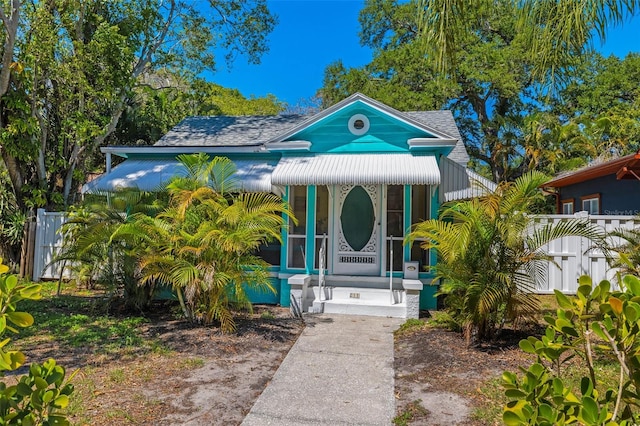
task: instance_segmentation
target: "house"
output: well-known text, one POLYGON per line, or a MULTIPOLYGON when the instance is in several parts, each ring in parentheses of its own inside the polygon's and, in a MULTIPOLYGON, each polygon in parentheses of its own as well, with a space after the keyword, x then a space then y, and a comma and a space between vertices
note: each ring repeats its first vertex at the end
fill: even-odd
POLYGON ((542 187, 556 196, 557 214, 573 214, 578 211, 584 211, 594 215, 640 215, 640 150, 636 153, 599 163, 588 165, 575 171, 564 173, 545 183, 542 187))
POLYGON ((411 246, 403 246, 403 238, 415 223, 436 216, 442 202, 477 196, 484 190, 471 184, 476 179, 490 187, 492 183, 465 168, 469 157, 450 111, 400 112, 361 94, 355 94, 312 116, 291 115, 227 117, 223 116, 187 118, 151 147, 106 147, 107 173, 84 186, 84 192, 111 191, 121 187, 137 187, 144 190, 153 190, 181 171, 175 155, 199 152, 228 157, 236 164, 244 190, 273 192, 282 195, 290 204, 299 222, 283 230, 283 245, 271 245, 260 253, 272 265, 271 272, 276 295, 254 294, 251 300, 262 303, 278 303, 296 312, 305 311, 361 314, 416 318, 420 309, 434 308, 436 287, 430 285, 434 275, 427 268, 436 262, 435 253, 422 251, 419 240, 411 246), (111 169, 111 155, 126 157, 125 162, 111 169))

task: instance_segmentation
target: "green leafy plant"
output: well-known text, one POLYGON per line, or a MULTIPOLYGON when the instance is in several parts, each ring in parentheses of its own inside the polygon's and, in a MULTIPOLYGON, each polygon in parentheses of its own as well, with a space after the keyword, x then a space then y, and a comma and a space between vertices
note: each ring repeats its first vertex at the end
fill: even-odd
POLYGON ((281 230, 285 223, 284 215, 292 216, 289 206, 279 197, 271 193, 242 192, 239 187, 234 163, 226 157, 209 158, 205 153, 177 157, 188 173, 172 180, 167 187, 170 205, 156 216, 138 215, 135 222, 120 227, 114 238, 141 238, 140 263, 141 283, 149 285, 169 285, 175 291, 186 319, 194 323, 210 324, 217 321, 224 332, 236 330, 232 309, 253 310, 246 288, 266 292, 274 292, 269 277, 268 264, 255 254, 262 245, 281 238, 281 230))
MULTIPOLYGON (((29 374, 21 376, 15 385, 7 386, 4 382, 0 382, 0 425, 69 425, 68 421, 61 411, 69 405, 69 397, 73 392, 73 386, 65 379, 65 368, 56 364, 55 360, 50 359, 41 365, 33 362, 29 368, 29 374)), ((9 269, 0 259, 0 337, 7 331, 17 332, 16 327, 27 327, 33 324, 34 320, 30 313, 17 311, 17 303, 23 300, 36 300, 40 299, 41 286, 36 284, 21 285, 16 276, 6 274, 9 269)), ((11 339, 7 338, 0 343, 0 372, 13 371, 23 365, 26 359, 22 351, 4 349, 11 339)))
POLYGON ((640 419, 640 279, 630 274, 620 280, 621 290, 612 291, 610 282, 604 280, 594 287, 589 276, 582 276, 576 297, 570 298, 556 290, 556 297, 559 307, 555 315, 544 316, 548 325, 544 335, 539 338, 531 336, 519 343, 523 351, 536 355, 537 361, 527 369, 521 369, 524 375, 521 379, 515 373, 503 372, 503 384, 510 401, 504 409, 503 420, 507 425, 555 425, 574 424, 615 426, 637 424, 640 419), (575 363, 578 359, 583 363, 588 374, 581 378, 579 392, 567 385, 563 374, 568 363, 575 363), (594 361, 599 356, 604 357, 617 366, 619 374, 615 385, 607 387, 594 361))
POLYGON ((528 213, 540 195, 539 187, 548 179, 540 172, 531 172, 520 177, 514 182, 500 184, 496 190, 484 197, 455 203, 447 206, 439 219, 433 219, 417 224, 407 238, 408 243, 420 238, 425 241, 421 246, 425 249, 435 248, 439 254, 438 262, 434 268, 437 279, 443 279, 438 293, 445 296, 445 308, 463 331, 468 342, 490 339, 508 321, 516 323, 524 318, 533 317, 538 311, 538 301, 532 294, 541 276, 542 268, 550 259, 543 249, 550 242, 561 237, 575 235, 588 238, 601 246, 602 236, 599 231, 587 223, 571 220, 535 227, 535 217, 528 213))

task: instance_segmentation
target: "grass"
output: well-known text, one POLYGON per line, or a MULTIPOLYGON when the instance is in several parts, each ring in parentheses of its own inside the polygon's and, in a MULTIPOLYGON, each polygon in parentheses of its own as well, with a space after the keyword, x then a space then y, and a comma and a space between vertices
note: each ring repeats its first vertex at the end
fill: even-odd
POLYGON ((429 411, 422 406, 422 400, 415 400, 407 405, 404 411, 393 419, 393 424, 396 426, 407 426, 411 424, 417 417, 424 417, 428 415, 429 411))
POLYGON ((400 326, 395 332, 395 336, 401 336, 413 333, 423 329, 428 325, 422 320, 413 318, 409 318, 402 324, 400 326))
MULTIPOLYGON (((54 358, 76 351, 76 355, 71 355, 75 362, 82 365, 72 381, 75 388, 66 411, 75 424, 93 424, 93 408, 101 403, 105 395, 121 392, 135 382, 148 382, 163 372, 158 367, 175 355, 157 339, 148 335, 145 329, 150 320, 141 316, 108 315, 104 296, 97 292, 77 292, 73 286, 64 286, 62 296, 56 296, 57 283, 42 283, 42 299, 37 301, 27 300, 20 302, 18 309, 33 314, 34 324, 11 336, 10 347, 22 350, 30 361, 38 356, 49 357, 51 351, 54 358), (113 360, 118 360, 118 365, 114 368, 113 360)), ((134 421, 124 407, 114 407, 103 415, 113 419, 113 424, 130 423, 134 421)), ((184 368, 197 368, 205 363, 202 359, 189 358, 184 361, 184 368)), ((67 367, 67 378, 76 369, 67 367)))
POLYGON ((21 302, 20 309, 32 314, 34 318, 34 324, 28 328, 22 329, 18 335, 14 337, 14 345, 26 347, 47 341, 54 341, 61 345, 73 348, 92 348, 95 353, 105 355, 120 355, 123 350, 131 350, 137 353, 155 350, 159 350, 157 341, 143 337, 142 327, 149 322, 146 318, 139 316, 116 317, 104 313, 103 300, 97 297, 70 295, 55 296, 55 284, 48 283, 43 286, 43 299, 35 301, 28 300, 21 302))

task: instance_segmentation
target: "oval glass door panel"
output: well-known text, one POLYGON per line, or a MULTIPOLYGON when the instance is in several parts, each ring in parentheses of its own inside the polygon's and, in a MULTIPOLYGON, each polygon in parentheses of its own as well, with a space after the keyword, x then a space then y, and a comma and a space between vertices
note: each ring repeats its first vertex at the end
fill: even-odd
POLYGON ((374 229, 375 217, 374 207, 370 197, 366 190, 360 186, 355 186, 349 193, 344 200, 340 217, 341 221, 344 238, 354 251, 360 251, 366 246, 370 239, 374 229))

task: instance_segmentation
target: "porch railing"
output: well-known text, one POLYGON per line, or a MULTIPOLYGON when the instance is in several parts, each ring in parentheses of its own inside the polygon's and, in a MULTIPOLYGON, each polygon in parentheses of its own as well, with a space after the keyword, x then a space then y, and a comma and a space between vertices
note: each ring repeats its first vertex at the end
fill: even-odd
POLYGON ((393 285, 393 273, 394 269, 393 265, 394 253, 393 245, 394 241, 403 241, 404 237, 395 237, 392 235, 386 238, 388 239, 390 245, 389 260, 389 282, 390 300, 390 304, 392 305, 396 304, 396 299, 394 294, 393 285))
POLYGON ((319 300, 321 301, 326 300, 326 296, 324 292, 325 282, 325 273, 326 257, 327 235, 323 234, 321 246, 319 252, 319 275, 318 282, 319 300))

